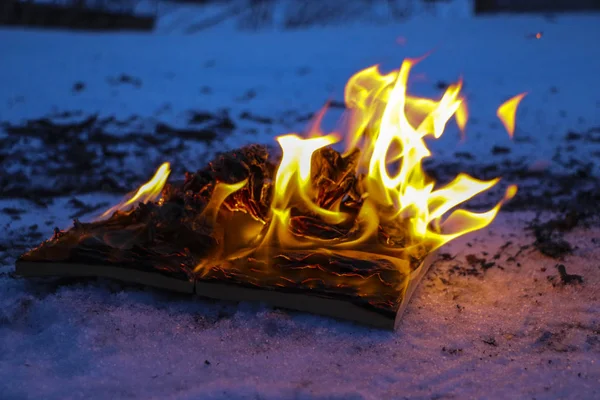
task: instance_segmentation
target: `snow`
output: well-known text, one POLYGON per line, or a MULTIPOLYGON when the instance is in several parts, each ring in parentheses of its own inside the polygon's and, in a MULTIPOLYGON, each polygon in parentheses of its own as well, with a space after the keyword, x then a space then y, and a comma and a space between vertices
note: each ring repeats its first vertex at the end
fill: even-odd
MULTIPOLYGON (((192 108, 212 111, 228 107, 234 116, 248 110, 257 115, 279 116, 291 110, 305 114, 320 109, 328 99, 342 100, 344 83, 355 71, 378 63, 386 70, 397 68, 405 57, 418 57, 434 50, 414 71, 412 91, 427 95, 441 95, 434 86, 438 82, 452 82, 463 76, 471 117, 467 133, 469 142, 461 146, 454 127, 432 148, 443 156, 445 149, 460 151, 467 146, 480 154, 496 145, 506 146, 526 156, 538 158, 554 152, 554 139, 569 130, 580 130, 600 124, 600 82, 597 78, 600 62, 592 38, 600 34, 596 16, 565 16, 550 20, 540 17, 474 18, 467 23, 449 19, 418 18, 396 25, 353 27, 325 27, 296 31, 241 33, 226 25, 193 35, 171 34, 97 34, 1 30, 0 50, 4 60, 0 67, 0 81, 3 100, 0 105, 0 119, 12 121, 40 116, 50 112, 76 109, 124 118, 137 115, 178 122, 183 113, 192 108), (519 109, 516 138, 524 140, 512 144, 495 116, 496 108, 505 100, 524 91, 528 92, 519 109), (140 79, 140 88, 130 84, 113 85, 109 81, 123 74, 140 79), (75 82, 84 82, 85 90, 72 92, 75 82), (538 41, 527 36, 542 31, 544 36, 538 41), (250 90, 256 94, 253 99, 246 98, 250 90), (397 43, 399 37, 403 38, 404 46, 397 43)), ((268 142, 274 135, 304 128, 300 123, 293 126, 256 127, 268 142)), ((226 144, 255 141, 257 137, 240 134, 226 144)))
MULTIPOLYGON (((508 258, 535 239, 525 226, 535 215, 523 212, 502 212, 491 227, 453 242, 442 250, 454 258, 438 260, 417 290, 397 332, 385 332, 317 316, 271 309, 259 304, 216 302, 103 280, 25 280, 12 277, 14 256, 44 237, 19 241, 34 223, 48 237, 54 226, 67 227, 73 211, 66 198, 58 198, 46 209, 18 199, 0 199, 0 208, 27 208, 20 221, 0 212, 4 243, 14 243, 16 251, 2 253, 0 260, 0 395, 2 399, 39 398, 245 399, 520 398, 595 398, 600 396, 600 286, 600 228, 578 228, 565 236, 577 249, 564 260, 569 273, 584 276, 584 285, 554 286, 548 277, 557 277, 556 262, 530 247, 512 261, 508 258), (493 267, 475 276, 454 273, 456 266, 467 268, 469 255, 494 254, 509 240, 513 241, 493 267)), ((379 63, 385 71, 398 66, 404 58, 433 53, 415 68, 410 91, 437 96, 436 83, 464 77, 471 119, 464 142, 459 141, 456 127, 450 123, 445 137, 432 145, 436 157, 450 159, 456 151, 468 151, 487 162, 493 145, 510 147, 510 159, 524 158, 535 164, 560 169, 552 158, 567 130, 583 131, 600 124, 600 57, 594 39, 600 38, 600 16, 566 15, 550 19, 539 16, 504 16, 500 18, 437 18, 425 14, 400 23, 370 24, 362 21, 293 31, 274 29, 243 33, 227 22, 191 35, 173 27, 193 20, 180 21, 175 10, 155 34, 99 34, 0 29, 0 120, 15 122, 69 109, 126 119, 132 115, 181 125, 188 110, 228 110, 235 118, 245 111, 277 119, 290 110, 302 115, 318 110, 329 99, 341 100, 345 81, 358 70, 379 63), (494 113, 502 101, 524 91, 528 92, 519 110, 515 141, 511 143, 494 113), (123 73, 141 80, 141 86, 109 83, 123 73), (86 85, 81 92, 72 91, 78 80, 86 85), (538 41, 528 35, 544 32, 538 41)), ((240 120, 238 132, 209 147, 208 152, 256 141, 270 143, 275 135, 304 128, 299 122, 280 122, 267 126, 240 120), (258 133, 243 133, 252 126, 258 133)), ((89 194, 76 197, 93 204, 118 201, 118 196, 89 194)), ((588 161, 599 146, 579 146, 571 156, 588 161)))
MULTIPOLYGON (((2 292, 0 318, 0 390, 5 398, 41 397, 46 398, 201 398, 337 398, 341 399, 420 398, 592 398, 598 395, 600 380, 600 335, 598 331, 598 292, 592 289, 600 284, 598 264, 585 261, 600 258, 598 247, 577 252, 567 260, 578 268, 568 271, 585 276, 585 291, 578 287, 553 288, 545 277, 557 274, 551 261, 530 250, 517 264, 501 259, 496 261, 506 269, 491 268, 482 277, 462 277, 448 273, 453 265, 466 265, 466 253, 496 252, 506 239, 523 230, 523 221, 531 216, 507 212, 489 229, 463 239, 446 249, 456 260, 437 262, 417 291, 397 333, 385 332, 316 316, 270 309, 263 305, 214 302, 104 281, 68 281, 61 284, 32 282, 1 277, 2 292)), ((582 247, 593 238, 600 239, 600 230, 579 230, 568 238, 582 247)), ((517 253, 518 247, 508 247, 508 254, 517 253)), ((525 235, 523 244, 533 241, 525 235)))

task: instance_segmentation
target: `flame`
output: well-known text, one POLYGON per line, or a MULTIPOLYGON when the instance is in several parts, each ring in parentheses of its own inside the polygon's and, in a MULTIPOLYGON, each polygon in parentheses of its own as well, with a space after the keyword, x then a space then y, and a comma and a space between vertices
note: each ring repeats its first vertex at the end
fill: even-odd
POLYGON ((337 134, 322 134, 315 123, 305 139, 293 133, 276 138, 283 153, 274 181, 270 220, 261 233, 244 251, 229 255, 233 258, 252 252, 262 254, 266 260, 271 249, 309 249, 335 251, 363 251, 394 256, 405 260, 413 253, 425 248, 430 251, 459 236, 484 227, 491 223, 504 202, 516 195, 516 187, 509 186, 503 200, 487 212, 477 213, 455 208, 460 204, 497 184, 499 179, 481 181, 462 173, 446 186, 439 188, 424 174, 421 161, 431 155, 425 143, 425 137, 440 138, 447 123, 454 115, 461 130, 466 125, 468 113, 464 99, 460 94, 461 81, 449 86, 441 99, 435 100, 407 95, 408 74, 417 60, 406 60, 398 71, 382 75, 376 65, 361 71, 350 78, 345 90, 345 100, 349 113, 349 128, 345 140, 346 156, 360 148, 360 156, 355 173, 364 177, 360 183, 361 203, 359 210, 354 214, 340 210, 342 198, 326 207, 318 202, 319 189, 314 178, 321 171, 312 171, 315 153, 342 141, 337 134), (302 215, 311 215, 331 226, 351 225, 355 235, 339 240, 330 240, 291 233, 293 212, 302 215), (381 226, 406 232, 405 246, 399 249, 380 244, 376 239, 381 226))
MULTIPOLYGON (((397 268, 408 272, 411 257, 419 257, 462 235, 485 227, 493 221, 503 203, 516 195, 517 186, 509 186, 502 200, 486 212, 473 212, 457 207, 475 196, 494 187, 501 179, 479 180, 462 173, 441 188, 426 175, 422 166, 423 160, 431 156, 425 140, 440 138, 453 116, 462 131, 466 126, 468 114, 465 98, 461 95, 462 81, 450 85, 438 100, 407 95, 407 83, 411 69, 420 60, 406 59, 398 70, 383 75, 377 66, 366 68, 349 79, 344 92, 348 118, 345 135, 321 133, 319 125, 326 108, 319 113, 305 138, 293 133, 277 137, 283 154, 270 189, 273 193, 267 218, 259 221, 244 213, 238 202, 243 196, 236 196, 232 202, 227 197, 247 187, 249 179, 232 184, 216 183, 210 201, 198 219, 199 223, 208 223, 214 227, 219 245, 208 259, 203 260, 195 270, 203 274, 213 265, 226 265, 229 261, 249 257, 268 261, 272 251, 305 249, 326 254, 330 252, 349 255, 370 254, 394 259, 397 268), (327 238, 297 232, 293 228, 299 216, 316 220, 339 235, 327 238), (337 166, 326 172, 318 163, 329 147, 344 147, 340 162, 352 161, 348 170, 337 166), (342 182, 350 183, 341 190, 342 182)), ((156 199, 169 174, 169 163, 164 163, 153 178, 128 201, 109 210, 105 214, 122 209, 136 202, 156 199)), ((516 106, 525 94, 521 94, 501 106, 498 113, 512 136, 516 106)))
POLYGON ((157 170, 152 178, 138 189, 132 197, 112 207, 102 214, 100 218, 106 217, 117 211, 123 211, 138 203, 144 203, 154 201, 159 197, 171 171, 169 162, 164 162, 157 170))
POLYGON ((241 189, 247 184, 247 179, 234 184, 227 184, 220 182, 216 185, 209 202, 200 217, 200 218, 208 220, 213 226, 217 224, 218 212, 227 197, 241 189))
MULTIPOLYGON (((434 190, 434 183, 426 177, 421 164, 423 159, 431 155, 424 140, 426 136, 440 137, 449 119, 454 115, 462 130, 466 124, 468 114, 464 99, 459 94, 462 85, 461 81, 448 87, 445 93, 439 101, 407 95, 407 82, 410 70, 417 61, 407 59, 398 71, 382 76, 375 67, 361 71, 351 78, 346 89, 346 102, 357 117, 351 143, 355 145, 362 142, 365 151, 361 160, 368 173, 366 184, 372 210, 392 210, 387 213, 368 216, 380 220, 410 220, 409 228, 414 242, 426 243, 433 249, 460 235, 487 226, 494 218, 501 203, 487 213, 477 214, 462 210, 455 210, 444 222, 440 221, 444 214, 459 204, 495 185, 499 180, 481 181, 462 174, 445 187, 434 190), (398 163, 395 175, 390 174, 390 164, 398 163), (369 130, 363 128, 368 125, 373 125, 375 129, 369 130)), ((515 187, 507 190, 506 199, 514 196, 515 187)))
POLYGON ((527 93, 522 93, 515 96, 503 103, 497 110, 497 116, 502 122, 509 135, 511 138, 514 136, 516 115, 517 108, 522 99, 524 98, 527 93))

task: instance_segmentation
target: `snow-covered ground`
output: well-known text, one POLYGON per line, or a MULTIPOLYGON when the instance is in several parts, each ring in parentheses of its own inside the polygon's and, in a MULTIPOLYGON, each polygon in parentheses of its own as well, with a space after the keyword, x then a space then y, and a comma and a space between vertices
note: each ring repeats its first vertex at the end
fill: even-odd
MULTIPOLYGON (((564 236, 576 250, 560 262, 541 254, 535 246, 532 231, 525 229, 535 216, 527 212, 502 212, 493 226, 448 245, 417 291, 398 332, 383 332, 316 316, 280 311, 256 304, 225 304, 105 281, 28 281, 12 277, 14 256, 51 234, 53 226, 67 227, 78 210, 71 197, 92 205, 115 201, 118 195, 91 194, 56 197, 43 207, 33 202, 2 197, 0 219, 3 229, 0 256, 0 398, 177 398, 366 398, 596 398, 600 396, 600 229, 597 224, 578 227, 564 236), (583 275, 584 284, 562 285, 555 265, 565 263, 569 273, 583 275), (490 268, 481 268, 480 257, 496 263, 490 268)), ((155 34, 97 34, 0 29, 0 120, 13 123, 54 113, 74 110, 125 119, 135 115, 148 124, 158 121, 185 127, 189 110, 227 110, 237 125, 232 134, 187 148, 186 168, 200 168, 215 151, 253 142, 271 142, 275 135, 301 129, 305 123, 285 116, 310 114, 329 100, 341 100, 345 82, 355 71, 379 63, 385 71, 399 66, 403 58, 432 54, 415 68, 410 90, 425 95, 442 94, 437 84, 451 82, 463 75, 471 119, 462 142, 453 123, 444 137, 431 145, 438 160, 455 160, 455 153, 472 155, 471 163, 498 163, 519 160, 558 171, 565 168, 557 152, 597 168, 600 150, 597 140, 565 142, 567 131, 583 135, 600 124, 600 54, 596 48, 600 33, 600 16, 510 16, 470 19, 418 17, 399 23, 355 23, 290 31, 275 28, 250 34, 226 23, 191 34, 172 28, 182 21, 170 12, 155 34), (496 108, 509 97, 528 91, 519 109, 515 140, 511 142, 495 115, 496 108), (239 118, 243 112, 273 119, 269 124, 239 118), (500 156, 491 152, 495 145, 510 149, 500 156)), ((168 159, 149 146, 141 149, 152 156, 131 156, 123 167, 150 170, 168 159)), ((3 173, 28 173, 15 157, 6 158, 3 173)), ((41 144, 24 140, 15 144, 47 157, 41 144)), ((326 121, 332 127, 338 112, 326 121)))
POLYGON ((554 261, 531 248, 519 250, 534 241, 524 230, 525 222, 533 216, 522 213, 503 213, 489 229, 459 240, 444 250, 454 259, 437 261, 418 289, 397 333, 384 332, 316 316, 275 310, 262 305, 215 302, 104 281, 65 281, 33 282, 11 278, 12 267, 2 267, 0 307, 0 391, 5 399, 40 398, 272 399, 297 398, 317 399, 448 398, 596 398, 600 390, 600 337, 599 316, 600 247, 600 229, 577 229, 565 238, 580 248, 565 261, 571 273, 583 275, 584 285, 560 286, 554 261), (468 263, 473 256, 491 259, 496 252, 502 255, 487 272, 468 263))
MULTIPOLYGON (((166 121, 177 121, 190 109, 213 110, 228 108, 234 116, 246 111, 276 119, 290 111, 306 114, 317 110, 328 100, 341 100, 345 81, 359 70, 377 63, 387 70, 398 67, 405 57, 417 57, 432 52, 414 71, 412 91, 426 95, 440 95, 437 83, 453 82, 463 75, 471 116, 467 143, 459 144, 451 131, 433 147, 443 155, 446 151, 476 150, 485 158, 494 145, 507 146, 534 159, 549 159, 555 150, 556 139, 561 138, 567 130, 579 130, 600 124, 600 81, 597 75, 600 63, 594 40, 600 36, 597 16, 561 16, 554 19, 514 16, 510 17, 467 19, 437 19, 421 17, 397 24, 313 28, 309 30, 241 33, 226 25, 195 34, 82 34, 1 30, 0 52, 2 59, 0 66, 0 121, 43 116, 51 111, 82 110, 125 118, 132 115, 151 116, 166 121), (504 101, 520 92, 528 92, 519 110, 516 143, 512 143, 495 117, 496 108, 504 101), (137 79, 140 84, 114 83, 123 75, 137 79), (85 87, 74 92, 74 85, 80 81, 85 87), (531 36, 538 32, 544 35, 538 40, 531 36)), ((268 137, 303 127, 259 124, 256 129, 268 137)), ((254 134, 248 137, 241 128, 236 136, 224 138, 227 146, 257 140, 254 134)))

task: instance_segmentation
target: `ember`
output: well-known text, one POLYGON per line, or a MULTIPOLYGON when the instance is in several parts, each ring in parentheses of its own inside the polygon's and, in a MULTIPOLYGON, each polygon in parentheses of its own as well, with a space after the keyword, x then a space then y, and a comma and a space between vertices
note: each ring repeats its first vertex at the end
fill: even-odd
MULTIPOLYGON (((72 229, 57 234, 18 259, 17 272, 26 276, 52 275, 105 276, 214 297, 238 300, 265 300, 279 306, 339 317, 392 329, 428 265, 428 255, 452 239, 491 224, 503 202, 516 194, 516 187, 510 185, 503 199, 488 212, 476 213, 455 207, 494 186, 500 179, 481 181, 460 173, 450 184, 439 188, 422 170, 422 160, 431 155, 424 140, 428 135, 439 139, 452 116, 463 130, 468 115, 464 99, 460 96, 461 82, 449 86, 440 100, 407 96, 407 79, 415 60, 406 60, 398 71, 382 75, 375 66, 355 74, 346 85, 345 98, 349 122, 345 136, 320 133, 318 122, 306 138, 291 133, 277 138, 282 151, 280 159, 270 155, 266 147, 255 145, 223 154, 199 172, 186 174, 184 182, 168 184, 169 163, 162 164, 153 178, 126 201, 107 210, 97 222, 83 223, 76 221, 72 229)), ((512 118, 521 96, 497 115, 512 118)), ((506 123, 512 135, 514 122, 506 123)))

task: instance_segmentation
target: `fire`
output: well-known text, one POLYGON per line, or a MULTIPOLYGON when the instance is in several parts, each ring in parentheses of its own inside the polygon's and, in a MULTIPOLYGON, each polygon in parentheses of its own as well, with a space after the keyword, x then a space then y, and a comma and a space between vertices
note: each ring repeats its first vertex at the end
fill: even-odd
MULTIPOLYGON (((365 174, 359 189, 363 203, 355 215, 340 211, 341 201, 324 208, 315 202, 318 195, 311 179, 311 160, 316 151, 341 141, 336 135, 314 136, 304 139, 292 134, 277 138, 284 154, 275 179, 275 190, 272 205, 273 218, 261 245, 269 247, 275 238, 279 245, 287 248, 324 247, 331 249, 360 249, 388 254, 400 254, 396 248, 373 248, 373 239, 380 226, 401 226, 408 230, 409 237, 403 252, 412 246, 425 246, 430 251, 461 235, 484 227, 492 222, 502 203, 485 213, 475 213, 459 209, 454 211, 444 219, 445 214, 472 197, 493 187, 499 180, 481 181, 462 174, 445 187, 435 189, 434 184, 425 174, 422 168, 422 160, 431 155, 424 140, 428 136, 440 138, 448 121, 455 115, 463 128, 468 114, 460 93, 461 82, 451 85, 439 101, 407 96, 407 82, 410 70, 416 61, 407 59, 399 70, 382 76, 375 66, 364 70, 352 77, 346 87, 345 98, 351 117, 346 154, 361 148, 357 174, 365 174), (332 243, 314 238, 298 238, 289 233, 290 215, 294 208, 315 215, 329 224, 335 225, 352 223, 361 234, 351 240, 332 243)), ((504 199, 514 196, 516 187, 510 187, 504 199)))
MULTIPOLYGON (((500 179, 482 181, 461 173, 445 186, 440 187, 424 173, 422 162, 432 155, 426 144, 426 138, 438 139, 442 135, 448 122, 454 117, 462 131, 469 119, 465 99, 460 95, 462 81, 449 86, 439 100, 407 95, 407 82, 411 69, 418 60, 407 59, 398 70, 383 75, 376 66, 362 70, 350 78, 345 89, 345 102, 348 109, 348 124, 344 136, 336 133, 323 134, 318 127, 322 112, 306 138, 290 133, 276 138, 283 152, 274 180, 265 184, 272 194, 267 218, 259 218, 240 202, 237 192, 248 189, 248 179, 232 184, 216 183, 211 197, 199 220, 219 229, 219 244, 210 257, 199 264, 196 270, 203 274, 213 265, 223 265, 246 257, 267 262, 273 250, 306 250, 321 254, 334 254, 346 257, 369 254, 395 260, 394 266, 410 273, 409 259, 420 258, 457 237, 490 225, 504 202, 516 195, 516 186, 510 186, 501 201, 487 212, 472 212, 457 207, 461 204, 496 185, 500 179), (330 236, 300 232, 296 227, 314 223, 336 234, 330 236), (329 154, 334 161, 326 165, 322 162, 329 154), (344 150, 341 154, 333 151, 334 146, 344 150)), ((131 199, 107 211, 105 215, 129 206, 136 202, 156 200, 169 174, 169 165, 165 162, 148 183, 141 187, 131 199)), ((514 132, 514 113, 523 93, 501 106, 498 112, 510 133, 514 132)))
POLYGON ((100 218, 103 218, 109 216, 116 211, 122 211, 132 207, 133 206, 138 203, 144 203, 154 201, 158 199, 165 184, 170 174, 170 163, 165 161, 157 170, 151 180, 140 187, 132 197, 112 207, 102 214, 100 218))
POLYGON ((509 135, 511 138, 514 136, 516 116, 516 113, 518 106, 527 93, 522 93, 515 96, 503 103, 497 110, 497 116, 502 122, 509 135))

